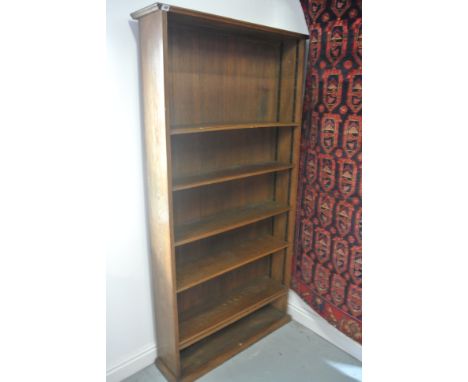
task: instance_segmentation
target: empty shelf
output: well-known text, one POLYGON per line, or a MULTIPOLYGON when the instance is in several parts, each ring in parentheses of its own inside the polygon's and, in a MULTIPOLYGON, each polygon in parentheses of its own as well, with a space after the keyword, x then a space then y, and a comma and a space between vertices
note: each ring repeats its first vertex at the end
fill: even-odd
POLYGON ((233 291, 221 299, 216 299, 205 304, 199 305, 181 315, 179 323, 179 335, 180 337, 179 348, 182 349, 219 330, 278 298, 287 294, 287 288, 278 282, 266 276, 259 279, 255 279, 248 283, 244 286, 233 291))
POLYGON ((287 247, 288 243, 276 237, 264 235, 254 239, 246 240, 234 243, 224 242, 216 245, 207 252, 188 254, 177 259, 177 292, 180 292, 239 267, 268 255, 281 250, 287 247))
POLYGON ((209 337, 189 347, 181 352, 182 381, 191 381, 199 377, 228 359, 251 345, 263 337, 290 321, 290 316, 270 306, 266 306, 209 337))
POLYGON ((239 166, 218 170, 203 174, 192 175, 184 177, 176 178, 173 181, 173 190, 176 191, 207 185, 224 182, 237 179, 279 171, 286 170, 292 168, 292 165, 288 163, 269 162, 267 163, 263 163, 239 166))
POLYGON ((188 243, 224 232, 274 216, 286 212, 290 208, 286 205, 275 202, 269 202, 258 205, 250 206, 234 210, 230 210, 219 214, 207 217, 195 222, 185 224, 175 227, 175 244, 176 246, 188 243))
POLYGON ((171 135, 186 134, 221 131, 259 128, 286 127, 298 127, 299 125, 293 122, 286 123, 280 122, 268 122, 264 123, 255 123, 233 124, 206 125, 192 126, 187 126, 173 127, 169 130, 171 135))

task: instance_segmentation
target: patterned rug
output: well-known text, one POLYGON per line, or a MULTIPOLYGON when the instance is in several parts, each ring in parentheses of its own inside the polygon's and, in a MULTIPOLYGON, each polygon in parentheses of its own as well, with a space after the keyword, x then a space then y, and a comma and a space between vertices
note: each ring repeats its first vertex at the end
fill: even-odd
POLYGON ((362 199, 361 182, 361 149, 362 33, 361 2, 349 0, 325 0, 319 1, 301 0, 310 33, 310 45, 303 115, 295 251, 293 262, 292 287, 308 304, 329 322, 341 331, 358 342, 362 342, 362 323, 361 292, 362 288, 361 253, 362 244, 361 229, 361 203, 362 199))

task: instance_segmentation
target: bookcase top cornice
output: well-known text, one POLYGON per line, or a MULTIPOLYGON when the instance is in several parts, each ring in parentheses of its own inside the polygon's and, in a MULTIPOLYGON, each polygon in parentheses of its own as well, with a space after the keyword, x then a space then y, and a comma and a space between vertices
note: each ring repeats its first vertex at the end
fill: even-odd
POLYGON ((185 8, 179 7, 157 2, 132 13, 131 12, 131 17, 137 20, 153 12, 164 11, 183 16, 188 16, 188 17, 209 23, 214 22, 219 24, 223 24, 228 27, 230 26, 252 31, 265 32, 269 34, 278 35, 289 38, 308 39, 309 35, 267 26, 248 22, 212 14, 192 10, 185 8))

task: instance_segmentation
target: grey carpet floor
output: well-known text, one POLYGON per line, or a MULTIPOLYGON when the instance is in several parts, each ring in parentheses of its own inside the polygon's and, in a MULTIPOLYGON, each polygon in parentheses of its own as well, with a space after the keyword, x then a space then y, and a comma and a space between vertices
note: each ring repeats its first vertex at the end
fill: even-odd
MULTIPOLYGON (((217 368, 201 377, 198 381, 203 382, 290 382, 302 381, 309 382, 350 382, 361 381, 361 362, 357 360, 296 322, 292 321, 224 363, 217 368)), ((156 367, 152 365, 126 379, 125 382, 165 382, 164 378, 156 367)))

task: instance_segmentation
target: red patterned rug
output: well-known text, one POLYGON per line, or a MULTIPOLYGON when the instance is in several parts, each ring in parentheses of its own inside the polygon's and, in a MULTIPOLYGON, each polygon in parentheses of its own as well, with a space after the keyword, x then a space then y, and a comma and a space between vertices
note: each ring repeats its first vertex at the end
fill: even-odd
POLYGON ((358 342, 362 342, 362 315, 361 292, 362 288, 361 257, 362 242, 361 233, 361 203, 362 199, 361 182, 361 146, 362 34, 361 1, 325 0, 319 1, 301 0, 310 33, 310 46, 303 113, 296 239, 293 266, 292 287, 308 304, 329 322, 341 331, 358 342))

